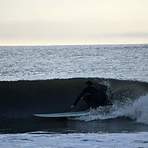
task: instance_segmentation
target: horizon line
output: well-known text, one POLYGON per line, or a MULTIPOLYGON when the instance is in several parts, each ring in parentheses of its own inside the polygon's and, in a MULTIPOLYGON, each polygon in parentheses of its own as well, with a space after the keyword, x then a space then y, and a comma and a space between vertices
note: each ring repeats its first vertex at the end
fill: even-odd
POLYGON ((81 44, 0 44, 0 47, 5 46, 5 47, 10 46, 86 46, 84 45, 88 46, 91 45, 89 46, 94 45, 148 45, 148 43, 81 43, 83 44, 79 43, 81 44))

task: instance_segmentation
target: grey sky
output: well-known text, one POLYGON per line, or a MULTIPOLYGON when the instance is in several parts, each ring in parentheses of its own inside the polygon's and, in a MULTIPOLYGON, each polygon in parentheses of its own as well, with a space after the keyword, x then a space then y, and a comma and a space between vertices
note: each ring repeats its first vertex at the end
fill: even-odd
POLYGON ((0 45, 19 44, 67 44, 104 43, 148 43, 148 10, 147 8, 148 4, 148 0, 0 0, 0 45))

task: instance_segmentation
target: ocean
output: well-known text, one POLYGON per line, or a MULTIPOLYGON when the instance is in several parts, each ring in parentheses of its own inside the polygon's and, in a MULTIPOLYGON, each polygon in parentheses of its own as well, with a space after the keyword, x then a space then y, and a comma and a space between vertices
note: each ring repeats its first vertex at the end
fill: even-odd
MULTIPOLYGON (((43 148, 73 148, 77 147, 110 148, 123 148, 127 147, 134 148, 148 148, 148 44, 132 45, 90 45, 36 46, 1 46, 0 49, 0 147, 5 147, 10 148, 14 147, 19 148, 31 148, 36 147, 43 148), (70 107, 76 98, 83 89, 87 80, 91 80, 95 85, 102 84, 106 85, 108 89, 107 95, 111 96, 113 105, 111 106, 99 107, 96 109, 91 109, 89 115, 71 119, 40 119, 32 116, 37 113, 51 113, 66 112, 71 110, 70 107)), ((88 106, 81 100, 75 110, 85 110, 88 106)))

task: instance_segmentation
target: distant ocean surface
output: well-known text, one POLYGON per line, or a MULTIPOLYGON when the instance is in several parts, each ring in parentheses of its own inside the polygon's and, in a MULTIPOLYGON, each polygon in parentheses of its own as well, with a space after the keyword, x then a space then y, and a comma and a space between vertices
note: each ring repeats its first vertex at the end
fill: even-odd
POLYGON ((30 46, 24 47, 26 46, 16 47, 0 47, 0 80, 12 81, 19 80, 53 79, 57 78, 60 79, 64 78, 89 77, 110 78, 117 79, 132 80, 143 81, 148 82, 148 45, 92 45, 88 46, 30 46))
POLYGON ((57 148, 65 148, 84 147, 101 148, 118 147, 123 148, 127 147, 134 148, 148 148, 148 47, 147 43, 142 45, 84 45, 62 46, 0 46, 0 147, 5 147, 10 148, 14 147, 19 148, 21 147, 26 148, 40 147, 57 148), (61 112, 68 108, 75 98, 84 87, 85 81, 89 79, 96 83, 102 83, 106 85, 113 94, 113 106, 109 107, 100 107, 95 110, 91 110, 89 116, 77 118, 73 120, 55 121, 48 120, 48 121, 37 120, 32 118, 33 113, 40 113, 61 112))

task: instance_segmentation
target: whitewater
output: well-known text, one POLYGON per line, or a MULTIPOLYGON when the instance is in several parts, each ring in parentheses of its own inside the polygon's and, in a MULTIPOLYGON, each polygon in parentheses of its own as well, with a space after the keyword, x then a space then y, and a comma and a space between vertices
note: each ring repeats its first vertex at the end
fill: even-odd
MULTIPOLYGON (((50 147, 54 148, 81 147, 102 147, 106 148, 111 147, 115 147, 148 148, 148 62, 148 45, 134 45, 96 45, 50 46, 1 46, 0 49, 0 147, 25 147, 50 147), (47 121, 35 119, 32 116, 33 113, 38 113, 42 112, 46 113, 63 111, 68 109, 70 104, 75 100, 76 95, 84 88, 84 84, 88 79, 94 82, 103 84, 108 87, 108 96, 112 96, 112 106, 100 107, 96 109, 90 109, 89 115, 62 121, 47 121), (54 98, 54 100, 48 99, 50 98, 54 98)), ((83 105, 83 101, 79 106, 83 105)))
POLYGON ((131 119, 135 120, 140 123, 143 123, 148 124, 148 107, 148 95, 144 96, 142 96, 134 101, 127 102, 121 105, 114 103, 113 106, 109 107, 100 107, 94 110, 95 109, 93 109, 89 111, 89 115, 80 117, 79 118, 75 118, 77 121, 77 119, 86 121, 99 120, 97 119, 103 120, 108 119, 112 119, 120 117, 127 117, 131 119))

